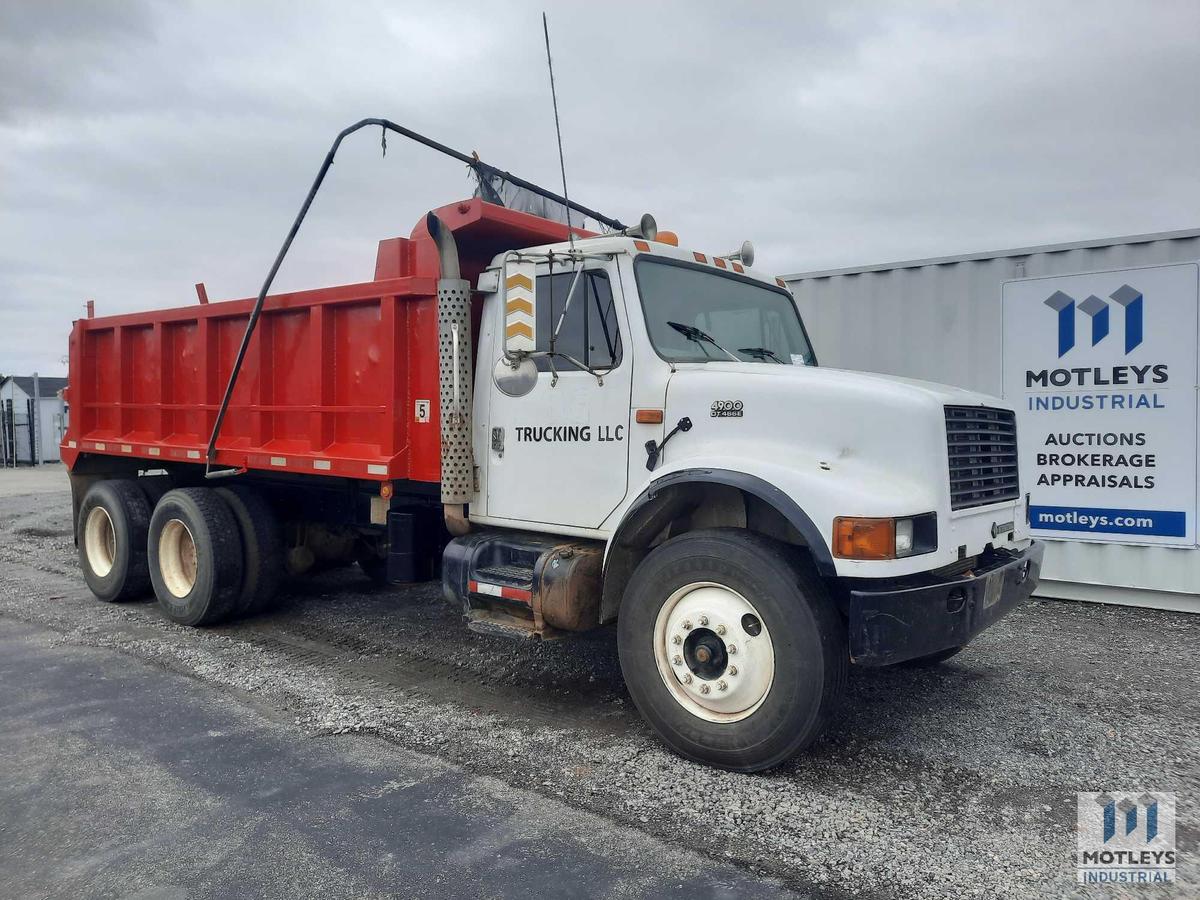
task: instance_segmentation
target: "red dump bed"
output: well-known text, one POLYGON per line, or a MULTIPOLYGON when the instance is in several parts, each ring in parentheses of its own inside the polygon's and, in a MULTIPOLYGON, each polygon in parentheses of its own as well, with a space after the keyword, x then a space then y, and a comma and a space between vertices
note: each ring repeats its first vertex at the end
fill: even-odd
MULTIPOLYGON (((218 442, 216 462, 223 466, 380 480, 440 480, 436 284, 439 273, 436 249, 422 219, 410 237, 380 241, 374 281, 270 296, 252 339, 218 442)), ((62 444, 62 459, 72 469, 82 454, 104 454, 158 461, 203 463, 214 421, 254 302, 246 299, 75 321, 70 339, 68 400, 71 420, 62 444)), ((567 239, 564 225, 475 200, 450 205, 437 211, 458 241, 463 277, 473 282, 497 252, 567 239)))

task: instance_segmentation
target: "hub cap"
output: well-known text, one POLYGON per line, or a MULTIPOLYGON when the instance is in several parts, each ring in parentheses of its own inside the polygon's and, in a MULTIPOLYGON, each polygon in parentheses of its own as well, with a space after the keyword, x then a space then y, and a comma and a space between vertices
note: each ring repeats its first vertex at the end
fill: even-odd
POLYGON ((687 585, 673 593, 661 609, 656 620, 653 642, 656 664, 666 686, 674 699, 692 714, 707 721, 723 723, 734 722, 749 716, 761 706, 770 691, 774 675, 774 650, 769 632, 754 606, 740 594, 725 586, 705 582, 687 585))
POLYGON ((196 582, 197 564, 196 547, 191 533, 184 522, 178 519, 172 519, 164 527, 159 540, 159 567, 163 582, 172 595, 178 598, 185 598, 192 590, 196 582))
POLYGON ((98 506, 90 511, 85 522, 84 533, 84 543, 88 563, 95 575, 102 578, 107 576, 113 568, 115 557, 115 531, 110 517, 106 510, 98 506))

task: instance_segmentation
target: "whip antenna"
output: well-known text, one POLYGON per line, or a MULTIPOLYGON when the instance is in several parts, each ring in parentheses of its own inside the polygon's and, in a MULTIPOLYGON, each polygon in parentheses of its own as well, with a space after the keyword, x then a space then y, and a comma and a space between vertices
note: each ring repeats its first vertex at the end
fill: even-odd
POLYGON ((571 210, 567 188, 567 183, 559 117, 548 30, 547 14, 543 11, 543 24, 554 115, 563 188, 563 197, 567 202, 566 209, 569 241, 572 251, 574 248, 574 231, 571 220, 571 210))

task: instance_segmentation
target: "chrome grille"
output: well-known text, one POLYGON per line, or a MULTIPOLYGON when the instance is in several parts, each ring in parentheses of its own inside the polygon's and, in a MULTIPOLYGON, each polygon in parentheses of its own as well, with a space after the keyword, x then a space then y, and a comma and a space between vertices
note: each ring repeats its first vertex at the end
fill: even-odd
POLYGON ((1019 498, 1017 437, 1014 411, 984 407, 946 406, 945 411, 952 510, 966 509, 1019 498))

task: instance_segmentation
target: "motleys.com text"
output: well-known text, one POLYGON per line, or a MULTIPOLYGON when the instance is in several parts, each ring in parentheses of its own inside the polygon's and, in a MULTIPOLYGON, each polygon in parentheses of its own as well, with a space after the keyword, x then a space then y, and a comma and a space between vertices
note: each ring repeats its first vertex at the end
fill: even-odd
POLYGON ((1153 527, 1154 521, 1152 516, 1119 516, 1111 517, 1104 515, 1088 514, 1073 510, 1068 512, 1038 512, 1037 517, 1037 525, 1045 527, 1068 524, 1073 525, 1083 525, 1092 529, 1101 529, 1107 526, 1141 528, 1153 527))
POLYGON ((1030 524, 1035 529, 1046 531, 1060 531, 1094 533, 1114 533, 1130 535, 1147 535, 1181 537, 1187 534, 1187 512, 1178 510, 1122 509, 1069 506, 1030 505, 1030 524))

